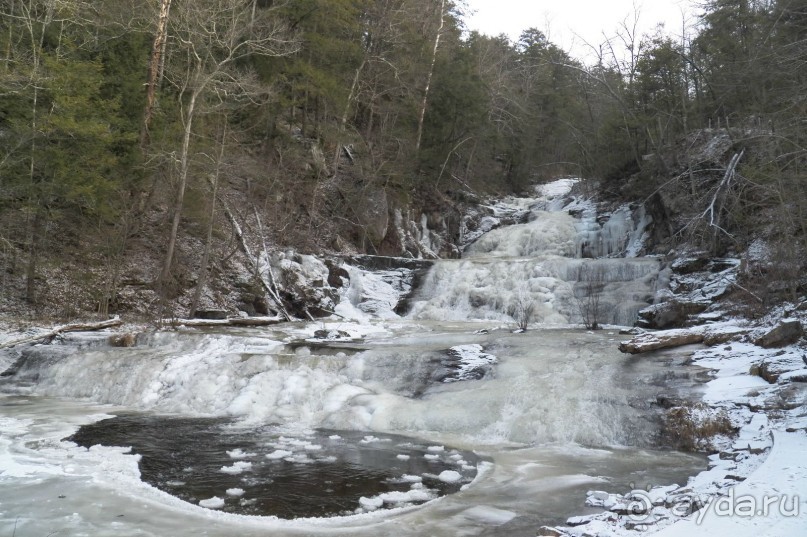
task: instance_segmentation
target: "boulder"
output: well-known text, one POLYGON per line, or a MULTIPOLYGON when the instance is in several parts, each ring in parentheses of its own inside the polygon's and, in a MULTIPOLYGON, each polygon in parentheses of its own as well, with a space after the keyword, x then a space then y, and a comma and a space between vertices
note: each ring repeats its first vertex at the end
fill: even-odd
POLYGON ((350 277, 349 273, 345 268, 343 264, 338 261, 331 259, 326 259, 324 262, 328 270, 328 274, 327 279, 328 285, 334 288, 342 288, 345 284, 345 283, 350 281, 350 277))
POLYGON ((672 328, 680 328, 686 326, 691 316, 699 314, 705 311, 709 307, 709 303, 684 301, 677 299, 672 300, 651 306, 639 312, 640 321, 639 324, 645 328, 661 329, 672 328))
POLYGON ((795 319, 784 319, 776 326, 758 337, 753 341, 755 345, 765 348, 775 348, 787 346, 797 342, 804 336, 804 330, 799 320, 795 319))
POLYGON ((318 339, 331 340, 350 339, 352 336, 348 333, 342 330, 334 330, 320 329, 315 331, 314 338, 318 339))
POLYGON ((782 375, 793 372, 801 372, 804 368, 803 359, 798 355, 791 353, 787 355, 784 351, 780 351, 777 355, 766 358, 758 367, 752 367, 751 373, 760 377, 772 384, 777 383, 782 375))

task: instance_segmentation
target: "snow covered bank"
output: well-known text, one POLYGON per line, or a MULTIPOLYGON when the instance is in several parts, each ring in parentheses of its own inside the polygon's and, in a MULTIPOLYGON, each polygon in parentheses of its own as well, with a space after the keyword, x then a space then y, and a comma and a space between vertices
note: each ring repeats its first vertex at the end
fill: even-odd
MULTIPOLYGON (((656 534, 663 537, 707 535, 743 537, 794 537, 804 535, 807 530, 807 463, 804 458, 807 447, 807 345, 802 341, 785 347, 766 349, 740 339, 760 341, 760 335, 771 332, 771 324, 756 331, 723 325, 725 341, 714 346, 696 351, 691 358, 692 366, 709 368, 712 378, 703 388, 702 401, 709 406, 700 411, 693 411, 692 420, 708 419, 708 413, 720 412, 729 419, 738 432, 733 436, 718 436, 711 440, 717 451, 710 456, 709 469, 692 478, 683 486, 656 487, 652 484, 619 494, 602 491, 590 491, 585 504, 606 509, 602 514, 570 518, 564 527, 542 529, 538 535, 621 537, 662 530, 656 534)), ((720 333, 722 328, 699 328, 691 329, 694 334, 720 333)))

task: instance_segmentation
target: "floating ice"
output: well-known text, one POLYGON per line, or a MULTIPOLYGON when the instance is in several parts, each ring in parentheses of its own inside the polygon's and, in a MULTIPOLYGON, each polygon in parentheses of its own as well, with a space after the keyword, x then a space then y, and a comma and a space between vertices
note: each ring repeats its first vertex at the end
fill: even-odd
POLYGON ((360 505, 365 509, 370 511, 375 510, 383 506, 384 501, 382 498, 378 497, 367 498, 362 496, 359 500, 360 505))
POLYGON ((239 488, 230 488, 225 491, 228 496, 232 496, 237 497, 242 496, 245 492, 243 489, 239 488))
POLYGON ((215 496, 211 498, 199 501, 199 505, 206 508, 213 509, 219 509, 224 507, 225 503, 224 499, 215 496))
POLYGON ((443 482, 448 483, 457 483, 462 479, 462 475, 458 472, 451 470, 445 470, 439 474, 438 479, 443 482))
POLYGON ((246 452, 238 448, 234 449, 234 450, 226 452, 230 458, 235 459, 243 459, 250 458, 256 456, 256 453, 252 453, 246 452))
POLYGON ((232 475, 240 474, 247 470, 250 470, 252 467, 252 463, 243 461, 237 461, 231 466, 225 466, 221 467, 220 472, 232 475))

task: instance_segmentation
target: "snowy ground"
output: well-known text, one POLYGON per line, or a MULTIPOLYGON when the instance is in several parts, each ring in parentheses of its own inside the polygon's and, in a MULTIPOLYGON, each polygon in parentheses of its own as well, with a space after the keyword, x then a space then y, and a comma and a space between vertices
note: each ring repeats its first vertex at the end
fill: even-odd
POLYGON ((747 537, 795 537, 807 534, 807 458, 807 385, 803 381, 807 376, 807 353, 802 339, 800 343, 779 349, 764 349, 747 342, 735 342, 698 350, 692 357, 692 364, 712 370, 713 378, 705 387, 702 400, 714 411, 724 412, 739 429, 736 437, 716 438, 715 446, 719 451, 710 456, 709 468, 684 485, 635 490, 617 494, 605 491, 589 491, 586 505, 605 509, 601 514, 570 518, 565 527, 543 528, 537 535, 566 535, 578 537, 615 537, 634 536, 638 533, 654 533, 662 537, 716 536, 747 537), (779 375, 773 384, 753 374, 764 363, 779 375))

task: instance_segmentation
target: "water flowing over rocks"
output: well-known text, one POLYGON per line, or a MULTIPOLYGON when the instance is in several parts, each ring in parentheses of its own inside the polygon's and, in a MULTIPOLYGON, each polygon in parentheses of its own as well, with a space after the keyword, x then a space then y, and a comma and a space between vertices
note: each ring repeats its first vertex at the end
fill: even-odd
MULTIPOLYGON (((10 510, 52 491, 30 460, 54 473, 57 484, 82 475, 72 486, 99 501, 98 482, 105 497, 110 488, 136 504, 148 502, 156 522, 142 522, 152 528, 203 518, 211 535, 328 533, 336 530, 358 535, 608 535, 625 535, 695 519, 735 485, 752 482, 767 453, 774 462, 803 445, 791 437, 807 429, 804 383, 807 367, 801 342, 769 349, 754 345, 781 326, 803 322, 803 313, 791 308, 759 331, 727 322, 719 299, 734 289, 740 261, 691 256, 670 266, 664 257, 643 257, 654 223, 643 207, 614 207, 599 215, 595 205, 572 192, 573 179, 542 187, 537 196, 498 202, 466 219, 462 258, 428 261, 361 256, 322 260, 290 252, 264 259, 297 317, 324 316, 315 322, 278 325, 255 330, 214 325, 140 334, 134 347, 111 347, 106 333, 89 345, 66 342, 20 349, 13 368, 3 355, 0 388, 10 416, 0 416, 0 461, 9 460, 15 497, 0 496, 10 510), (280 436, 262 446, 229 446, 215 465, 216 478, 231 480, 212 491, 184 496, 195 511, 143 486, 136 456, 118 447, 79 447, 60 440, 80 426, 118 408, 86 411, 72 406, 77 398, 143 412, 234 420, 242 431, 277 430, 280 436), (359 448, 383 444, 389 432, 406 432, 413 440, 391 459, 402 470, 388 480, 396 489, 350 495, 350 517, 282 527, 227 517, 230 506, 250 508, 251 494, 266 484, 255 481, 259 467, 333 463, 326 444, 349 440, 359 448), (687 326, 673 331, 635 333, 627 352, 667 349, 638 358, 619 355, 614 329, 591 332, 568 328, 597 318, 598 324, 632 325, 641 309, 647 326, 687 326), (512 335, 512 304, 520 300, 535 304, 534 330, 512 335), (700 456, 651 450, 665 434, 672 444, 708 452, 708 469, 700 456), (485 452, 491 460, 474 461, 451 444, 485 452), (442 484, 465 492, 433 503, 442 484), (586 507, 603 512, 568 517, 586 507), (403 470, 416 459, 420 472, 403 470), (54 420, 52 407, 69 416, 54 420), (684 343, 703 347, 669 350, 684 343), (394 509, 395 517, 382 518, 386 508, 394 509)), ((441 225, 437 217, 428 215, 407 232, 421 256, 441 247, 427 231, 441 225)), ((63 503, 90 522, 73 521, 79 529, 99 522, 82 506, 91 501, 70 499, 63 503)), ((63 519, 41 512, 24 523, 39 533, 63 519)), ((127 536, 141 532, 127 508, 114 502, 115 510, 127 514, 116 531, 127 536)), ((792 474, 801 476, 805 466, 796 460, 792 474)), ((173 527, 177 536, 196 530, 191 530, 173 527)), ((183 487, 178 476, 167 487, 183 487)))
POLYGON ((625 205, 607 214, 598 214, 595 203, 571 194, 577 180, 567 179, 539 187, 536 198, 507 198, 489 208, 490 214, 478 220, 473 230, 485 232, 465 234, 468 241, 462 259, 438 261, 427 275, 412 301, 412 316, 419 319, 478 319, 506 321, 512 318, 509 312, 518 301, 533 304, 534 321, 546 324, 579 323, 594 320, 594 324, 633 325, 638 311, 656 302, 656 296, 667 287, 668 274, 659 258, 637 258, 647 237, 646 230, 652 221, 639 206, 635 212, 625 205), (504 226, 507 221, 519 222, 504 226))

